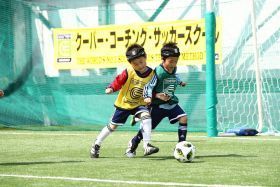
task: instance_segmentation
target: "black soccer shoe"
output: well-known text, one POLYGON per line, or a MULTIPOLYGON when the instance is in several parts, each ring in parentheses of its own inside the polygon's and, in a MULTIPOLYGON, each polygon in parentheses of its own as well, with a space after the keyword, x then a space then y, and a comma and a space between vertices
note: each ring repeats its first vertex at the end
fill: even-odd
POLYGON ((147 156, 158 152, 159 150, 159 148, 154 146, 149 143, 148 143, 146 148, 144 150, 144 156, 147 156))
POLYGON ((96 145, 92 146, 90 153, 90 157, 93 158, 98 158, 99 157, 100 147, 99 145, 95 144, 96 145))

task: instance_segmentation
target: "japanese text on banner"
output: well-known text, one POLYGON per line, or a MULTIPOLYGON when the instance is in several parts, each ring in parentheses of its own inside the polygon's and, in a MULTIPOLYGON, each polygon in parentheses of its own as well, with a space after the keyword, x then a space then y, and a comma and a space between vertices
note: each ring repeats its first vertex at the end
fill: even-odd
MULTIPOLYGON (((160 50, 163 44, 169 42, 173 42, 177 43, 181 53, 178 65, 187 65, 206 64, 205 27, 204 19, 199 20, 164 22, 150 22, 141 24, 127 25, 116 25, 102 26, 95 28, 69 29, 53 29, 55 67, 58 69, 78 69, 101 68, 108 68, 112 67, 125 66, 127 62, 125 55, 126 48, 133 43, 137 43, 143 46, 147 54, 147 61, 149 66, 157 66, 161 61, 160 54, 160 50)), ((221 21, 217 17, 215 49, 215 53, 216 63, 222 63, 221 44, 221 21)))

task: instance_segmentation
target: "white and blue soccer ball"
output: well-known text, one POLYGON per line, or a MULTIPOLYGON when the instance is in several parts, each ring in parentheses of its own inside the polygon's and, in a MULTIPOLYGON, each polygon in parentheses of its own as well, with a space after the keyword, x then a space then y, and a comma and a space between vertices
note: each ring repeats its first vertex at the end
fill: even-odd
POLYGON ((178 143, 177 143, 175 148, 174 151, 174 156, 177 161, 182 162, 192 162, 195 157, 195 147, 191 142, 183 141, 178 143))

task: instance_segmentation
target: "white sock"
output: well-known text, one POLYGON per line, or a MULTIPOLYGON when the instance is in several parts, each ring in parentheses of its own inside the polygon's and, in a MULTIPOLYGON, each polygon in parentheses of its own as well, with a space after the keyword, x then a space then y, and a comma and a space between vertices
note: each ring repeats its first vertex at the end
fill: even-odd
POLYGON ((109 130, 108 126, 105 126, 101 131, 97 137, 95 141, 95 144, 101 145, 102 141, 113 132, 111 129, 109 130))
POLYGON ((149 118, 150 119, 145 119, 141 121, 141 128, 143 136, 143 147, 146 148, 148 143, 151 141, 151 129, 152 131, 151 119, 149 118))

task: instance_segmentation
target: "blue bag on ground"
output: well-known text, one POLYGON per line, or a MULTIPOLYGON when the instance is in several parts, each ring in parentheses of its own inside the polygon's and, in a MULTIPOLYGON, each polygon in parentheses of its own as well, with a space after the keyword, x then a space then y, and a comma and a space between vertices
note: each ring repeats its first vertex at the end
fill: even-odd
POLYGON ((238 128, 234 129, 229 129, 225 132, 230 133, 234 133, 238 136, 254 136, 259 133, 256 129, 250 128, 238 128))

